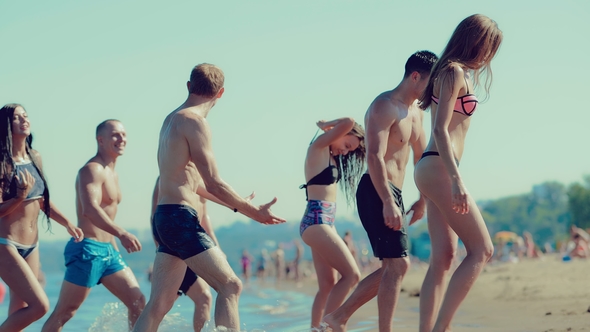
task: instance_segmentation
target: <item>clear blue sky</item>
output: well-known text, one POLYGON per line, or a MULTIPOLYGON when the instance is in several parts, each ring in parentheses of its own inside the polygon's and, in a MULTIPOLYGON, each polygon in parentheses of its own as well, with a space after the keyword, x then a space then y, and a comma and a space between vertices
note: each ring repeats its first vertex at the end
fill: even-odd
MULTIPOLYGON (((222 177, 244 196, 254 189, 258 195, 254 203, 264 203, 276 195, 279 199, 273 211, 296 224, 305 206, 305 193, 297 188, 303 181, 303 160, 317 120, 351 116, 360 121, 370 102, 378 94, 399 84, 407 57, 416 50, 427 49, 439 54, 456 26, 466 15, 482 13, 496 20, 504 33, 504 42, 493 64, 494 80, 489 100, 474 115, 460 171, 475 200, 490 199, 528 192, 534 184, 554 179, 568 185, 590 172, 587 147, 590 113, 584 107, 590 69, 587 65, 590 1, 308 1, 81 1, 0 1, 0 39, 2 43, 0 71, 0 103, 21 102, 29 112, 35 147, 42 154, 53 201, 75 223, 74 182, 77 170, 96 152, 94 128, 106 118, 119 118, 127 128, 129 145, 117 164, 123 196, 116 222, 128 228, 148 228, 150 196, 157 173, 156 154, 158 132, 163 118, 186 99, 185 83, 193 66, 204 61, 219 65, 226 73, 226 92, 208 117, 214 136, 213 146, 222 177)), ((221 207, 209 208, 215 226, 247 219, 221 207)), ((403 190, 407 206, 417 198, 410 165, 403 190)), ((339 199, 339 216, 353 217, 356 212, 339 199)), ((67 235, 55 226, 55 236, 42 233, 42 239, 59 239, 67 235)), ((424 127, 429 136, 430 124, 427 120, 424 127)))

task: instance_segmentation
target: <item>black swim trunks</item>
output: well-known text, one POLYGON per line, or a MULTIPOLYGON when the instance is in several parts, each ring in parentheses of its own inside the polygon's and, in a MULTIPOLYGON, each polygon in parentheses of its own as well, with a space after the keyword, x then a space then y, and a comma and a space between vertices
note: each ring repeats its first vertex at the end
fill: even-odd
POLYGON ((186 295, 191 286, 195 283, 198 277, 197 274, 188 267, 186 269, 185 275, 181 284, 179 288, 178 293, 179 296, 183 294, 186 295))
POLYGON ((154 224, 152 229, 154 238, 159 244, 157 251, 172 255, 180 258, 184 260, 216 246, 213 240, 207 234, 200 224, 196 211, 191 206, 176 204, 166 204, 162 205, 158 205, 154 214, 154 224))
MULTIPOLYGON (((383 204, 371 180, 369 174, 364 174, 359 183, 356 194, 358 212, 362 223, 368 235, 373 250, 374 256, 381 259, 386 258, 399 258, 408 256, 408 240, 405 226, 400 230, 396 231, 386 226, 384 222, 383 213, 383 204)), ((389 183, 390 189, 395 199, 396 203, 400 209, 405 219, 405 212, 400 189, 389 183)))

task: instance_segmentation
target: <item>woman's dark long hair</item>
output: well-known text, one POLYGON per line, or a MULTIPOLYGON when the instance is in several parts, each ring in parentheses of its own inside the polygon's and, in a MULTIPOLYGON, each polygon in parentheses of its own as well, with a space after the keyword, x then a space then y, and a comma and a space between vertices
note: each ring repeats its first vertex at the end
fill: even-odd
MULTIPOLYGON (((0 109, 0 188, 3 199, 16 196, 16 188, 12 188, 11 184, 16 174, 15 170, 16 166, 12 157, 12 149, 13 145, 12 138, 12 123, 15 111, 17 107, 25 108, 19 104, 7 104, 0 109)), ((44 203, 42 209, 46 216, 48 229, 52 229, 49 221, 50 213, 50 197, 47 183, 42 171, 39 166, 35 156, 31 154, 33 137, 29 135, 26 140, 26 152, 30 159, 32 164, 37 171, 43 182, 45 188, 43 193, 44 203)))
POLYGON ((353 135, 359 139, 359 147, 345 155, 340 155, 335 158, 335 165, 338 169, 340 176, 340 188, 344 193, 349 206, 353 206, 355 201, 355 195, 356 189, 365 169, 365 163, 366 151, 364 138, 365 134, 364 130, 361 125, 355 122, 354 126, 350 132, 346 135, 353 135))

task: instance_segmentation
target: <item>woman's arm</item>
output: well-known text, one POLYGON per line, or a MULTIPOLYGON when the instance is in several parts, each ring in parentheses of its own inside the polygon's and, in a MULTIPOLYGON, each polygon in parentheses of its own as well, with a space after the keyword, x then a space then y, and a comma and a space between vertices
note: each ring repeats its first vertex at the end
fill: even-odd
POLYGON ((466 214, 469 210, 468 201, 467 197, 468 193, 463 183, 456 163, 448 128, 453 115, 453 110, 455 102, 463 85, 464 77, 464 71, 460 66, 455 64, 450 66, 448 71, 441 76, 441 83, 439 95, 439 101, 433 126, 433 136, 440 156, 444 164, 452 183, 452 200, 453 208, 457 213, 466 214))
POLYGON ((310 146, 310 148, 319 149, 323 149, 331 144, 340 137, 344 136, 350 132, 354 126, 355 122, 353 118, 348 117, 344 117, 326 122, 326 121, 321 120, 317 122, 317 126, 325 132, 319 136, 314 140, 310 146))
MULTIPOLYGON (((83 231, 78 227, 72 224, 56 207, 50 199, 50 218, 54 220, 59 224, 66 228, 69 234, 74 238, 76 242, 82 241, 84 237, 83 231)), ((39 168, 40 171, 43 172, 43 165, 41 156, 38 151, 34 150, 30 150, 30 155, 33 159, 35 163, 39 168)), ((41 200, 41 206, 43 206, 43 200, 41 200)))
POLYGON ((16 196, 12 198, 2 202, 2 196, 0 193, 0 218, 4 217, 8 215, 16 209, 26 198, 28 194, 33 187, 35 182, 35 180, 28 170, 23 171, 25 172, 19 172, 15 177, 17 181, 16 186, 16 196))
POLYGON ((50 213, 51 219, 55 220, 59 224, 66 228, 69 234, 74 238, 76 242, 81 242, 84 238, 84 234, 81 228, 78 227, 73 224, 66 218, 64 214, 60 212, 51 200, 50 203, 50 213))

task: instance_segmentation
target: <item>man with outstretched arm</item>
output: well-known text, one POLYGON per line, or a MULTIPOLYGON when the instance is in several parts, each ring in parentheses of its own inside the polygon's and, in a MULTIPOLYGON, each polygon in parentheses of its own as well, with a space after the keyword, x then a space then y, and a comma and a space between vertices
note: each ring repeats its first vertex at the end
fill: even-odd
POLYGON ((199 203, 199 193, 199 183, 203 182, 207 192, 233 209, 263 224, 275 224, 285 222, 271 213, 270 208, 276 201, 276 197, 270 202, 257 207, 240 197, 228 184, 223 181, 218 173, 211 145, 211 133, 206 117, 223 93, 224 74, 218 67, 210 64, 199 64, 192 70, 190 80, 187 84, 189 95, 186 101, 166 117, 160 132, 158 152, 158 161, 160 173, 158 203, 154 216, 153 236, 160 239, 154 265, 152 280, 152 291, 148 302, 134 329, 137 332, 155 332, 166 313, 170 310, 176 298, 176 292, 181 283, 187 266, 201 277, 217 291, 215 314, 215 325, 239 330, 238 301, 242 286, 241 282, 229 265, 226 258, 200 225, 199 217, 195 209, 199 203))

